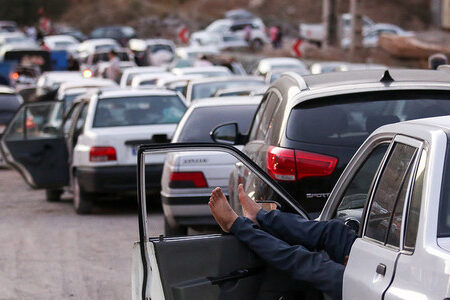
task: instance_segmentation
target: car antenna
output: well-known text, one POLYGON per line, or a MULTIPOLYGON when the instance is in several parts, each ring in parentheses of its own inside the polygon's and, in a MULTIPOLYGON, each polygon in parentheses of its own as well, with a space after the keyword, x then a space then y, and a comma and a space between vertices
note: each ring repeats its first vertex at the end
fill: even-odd
POLYGON ((394 82, 394 80, 391 75, 390 76, 389 70, 385 70, 383 76, 380 80, 380 82, 388 85, 393 82, 394 82))

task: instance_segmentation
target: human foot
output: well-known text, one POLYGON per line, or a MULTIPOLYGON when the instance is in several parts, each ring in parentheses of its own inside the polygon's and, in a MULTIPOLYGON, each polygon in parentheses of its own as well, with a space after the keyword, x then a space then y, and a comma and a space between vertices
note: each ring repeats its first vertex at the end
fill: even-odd
POLYGON ((215 219, 224 232, 229 232, 231 227, 234 222, 238 217, 237 215, 231 207, 228 202, 220 187, 216 187, 212 192, 208 204, 210 208, 212 214, 215 219))
POLYGON ((259 212, 262 207, 261 206, 261 205, 252 200, 247 194, 244 189, 242 184, 241 183, 238 187, 239 191, 239 199, 243 209, 244 215, 255 223, 257 223, 256 218, 257 213, 259 212))

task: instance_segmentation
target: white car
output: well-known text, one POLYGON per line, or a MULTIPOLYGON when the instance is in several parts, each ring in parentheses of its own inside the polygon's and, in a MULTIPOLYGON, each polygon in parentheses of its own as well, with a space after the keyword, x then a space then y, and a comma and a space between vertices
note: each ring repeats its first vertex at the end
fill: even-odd
POLYGON ((44 42, 47 47, 51 50, 64 50, 70 53, 74 53, 79 44, 80 44, 78 40, 73 37, 69 35, 53 35, 49 36, 45 36, 44 38, 44 42))
POLYGON ((173 60, 175 56, 175 51, 176 47, 173 41, 165 39, 131 39, 128 43, 130 48, 135 54, 138 59, 138 61, 145 65, 149 64, 153 66, 161 66, 169 64, 173 60))
MULTIPOLYGON (((19 170, 28 184, 34 188, 47 189, 47 201, 58 201, 64 188, 74 194, 74 206, 77 213, 82 214, 91 212, 92 202, 103 195, 126 196, 136 194, 136 150, 138 145, 144 143, 164 143, 170 141, 177 125, 186 109, 186 105, 178 93, 166 90, 141 90, 117 89, 115 90, 100 90, 86 94, 76 101, 67 114, 65 122, 56 127, 49 124, 52 114, 58 107, 58 102, 35 103, 22 106, 7 129, 1 141, 1 149, 8 164, 19 170)), ((147 174, 148 192, 159 193, 164 154, 147 161, 149 168, 147 174)))
POLYGON ((269 72, 278 69, 282 69, 285 71, 288 69, 303 70, 304 74, 308 74, 309 71, 305 64, 300 60, 295 58, 285 57, 274 57, 270 58, 264 58, 260 60, 256 68, 254 73, 257 75, 265 75, 269 72))
POLYGON ((341 62, 337 61, 332 61, 330 62, 320 62, 312 64, 310 68, 312 74, 316 74, 334 72, 346 71, 363 70, 387 69, 387 66, 378 64, 358 63, 341 62))
MULTIPOLYGON (((394 300, 427 299, 450 299, 449 269, 450 257, 450 211, 449 207, 450 175, 450 116, 426 119, 422 119, 386 125, 373 132, 359 149, 345 169, 333 190, 319 218, 320 221, 333 220, 344 223, 357 232, 358 238, 353 243, 343 277, 343 300, 375 299, 394 300)), ((292 292, 283 288, 285 280, 298 287, 298 283, 269 267, 244 244, 239 242, 233 235, 208 235, 173 238, 148 238, 146 205, 140 205, 139 218, 140 241, 135 244, 133 255, 133 299, 172 299, 181 294, 184 300, 205 299, 262 299, 266 295, 271 295, 270 299, 283 299, 292 292)), ((289 211, 307 219, 306 214, 297 203, 260 169, 253 166, 252 160, 239 151, 227 146, 174 144, 170 147, 142 146, 138 162, 155 151, 221 151, 233 154, 273 190, 278 203, 269 200, 272 207, 276 204, 281 211, 289 211)), ((306 284, 301 292, 307 293, 312 288, 306 284)), ((146 199, 140 194, 139 203, 146 199)), ((139 189, 143 189, 146 185, 140 184, 139 189)), ((315 297, 301 299, 319 299, 315 297)))
POLYGON ((176 55, 178 59, 189 60, 193 60, 197 59, 200 55, 215 55, 220 54, 219 50, 216 46, 212 45, 205 46, 201 46, 191 45, 193 46, 185 47, 178 47, 176 50, 176 55))
POLYGON ((120 82, 120 87, 124 88, 128 86, 131 86, 132 81, 135 76, 142 74, 149 74, 165 72, 166 70, 165 68, 161 67, 156 67, 150 66, 152 67, 132 67, 124 70, 121 77, 120 82))
MULTIPOLYGON (((188 226, 216 225, 211 215, 207 204, 212 187, 221 186, 226 194, 229 175, 236 161, 233 157, 214 152, 203 153, 199 152, 178 152, 168 154, 164 165, 161 183, 161 196, 165 219, 165 235, 186 235, 188 226)), ((202 99, 197 101, 190 106, 181 120, 171 142, 212 142, 210 134, 214 128, 225 123, 237 123, 242 132, 247 132, 262 97, 226 97, 219 104, 216 99, 202 99)))
MULTIPOLYGON (((410 31, 406 31, 398 26, 393 24, 382 23, 378 23, 366 29, 363 33, 363 38, 362 43, 364 47, 378 47, 378 41, 380 34, 390 34, 409 37, 414 36, 414 33, 410 31)), ((351 37, 344 37, 341 41, 341 47, 345 49, 350 47, 351 41, 351 37)))
POLYGON ((59 87, 62 83, 67 82, 81 80, 83 79, 82 73, 78 71, 51 71, 49 72, 45 72, 37 79, 36 94, 38 96, 42 96, 50 92, 55 92, 59 87))
POLYGON ((88 56, 97 52, 107 52, 111 50, 117 50, 122 49, 120 45, 116 40, 108 38, 103 38, 101 39, 91 39, 84 41, 78 45, 77 50, 77 55, 80 60, 84 62, 88 56))
POLYGON ((190 81, 187 86, 186 93, 186 100, 188 104, 198 99, 205 98, 209 98, 213 96, 218 90, 228 88, 242 86, 250 86, 265 85, 265 82, 263 78, 255 76, 228 76, 226 77, 220 77, 206 78, 194 80, 190 81))
POLYGON ((192 33, 190 40, 191 44, 200 46, 211 45, 216 45, 219 49, 240 48, 250 46, 256 50, 260 50, 269 40, 265 31, 265 26, 261 19, 257 18, 251 18, 253 19, 245 20, 221 19, 215 21, 205 28, 205 30, 192 33), (250 38, 248 42, 246 40, 246 27, 250 28, 250 38))
POLYGON ((170 71, 178 76, 185 75, 200 75, 206 77, 215 77, 228 76, 233 75, 231 71, 227 67, 221 66, 206 66, 204 67, 196 67, 178 68, 174 68, 170 71))
POLYGON ((131 87, 134 88, 147 87, 151 86, 155 87, 157 86, 157 82, 162 79, 169 79, 177 77, 172 73, 170 72, 162 72, 160 73, 141 74, 134 77, 133 78, 131 83, 131 87))
POLYGON ((20 44, 25 45, 23 44, 32 45, 36 45, 36 43, 31 39, 27 37, 24 33, 20 32, 2 32, 4 33, 0 33, 0 47, 10 44, 20 44))

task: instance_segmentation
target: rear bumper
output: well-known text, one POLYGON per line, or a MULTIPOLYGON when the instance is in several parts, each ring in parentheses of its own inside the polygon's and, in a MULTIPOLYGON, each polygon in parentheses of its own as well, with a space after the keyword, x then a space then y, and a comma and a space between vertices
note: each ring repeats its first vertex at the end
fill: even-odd
MULTIPOLYGON (((81 188, 87 192, 111 193, 132 192, 137 192, 137 166, 114 166, 112 167, 83 167, 77 168, 77 177, 81 188)), ((146 191, 152 191, 159 192, 160 187, 163 164, 154 164, 150 165, 146 165, 146 172, 145 176, 146 180, 146 191)))
POLYGON ((217 224, 211 214, 208 206, 209 196, 193 196, 173 197, 161 195, 161 198, 164 214, 168 222, 173 226, 180 225, 184 226, 207 225, 215 225, 217 224))

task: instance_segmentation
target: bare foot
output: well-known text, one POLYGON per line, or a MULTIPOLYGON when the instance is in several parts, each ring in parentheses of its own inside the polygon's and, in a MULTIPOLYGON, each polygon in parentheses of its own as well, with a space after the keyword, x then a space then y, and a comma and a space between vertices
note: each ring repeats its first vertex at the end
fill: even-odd
POLYGON ((243 209, 244 215, 255 223, 257 223, 256 218, 257 213, 259 212, 262 207, 261 206, 261 205, 252 200, 246 193, 244 189, 242 184, 241 183, 238 187, 239 191, 239 199, 243 209))
POLYGON ((220 187, 217 187, 212 191, 210 199, 208 204, 210 208, 212 214, 215 219, 224 232, 229 232, 232 225, 238 217, 237 215, 231 207, 228 202, 220 187))

